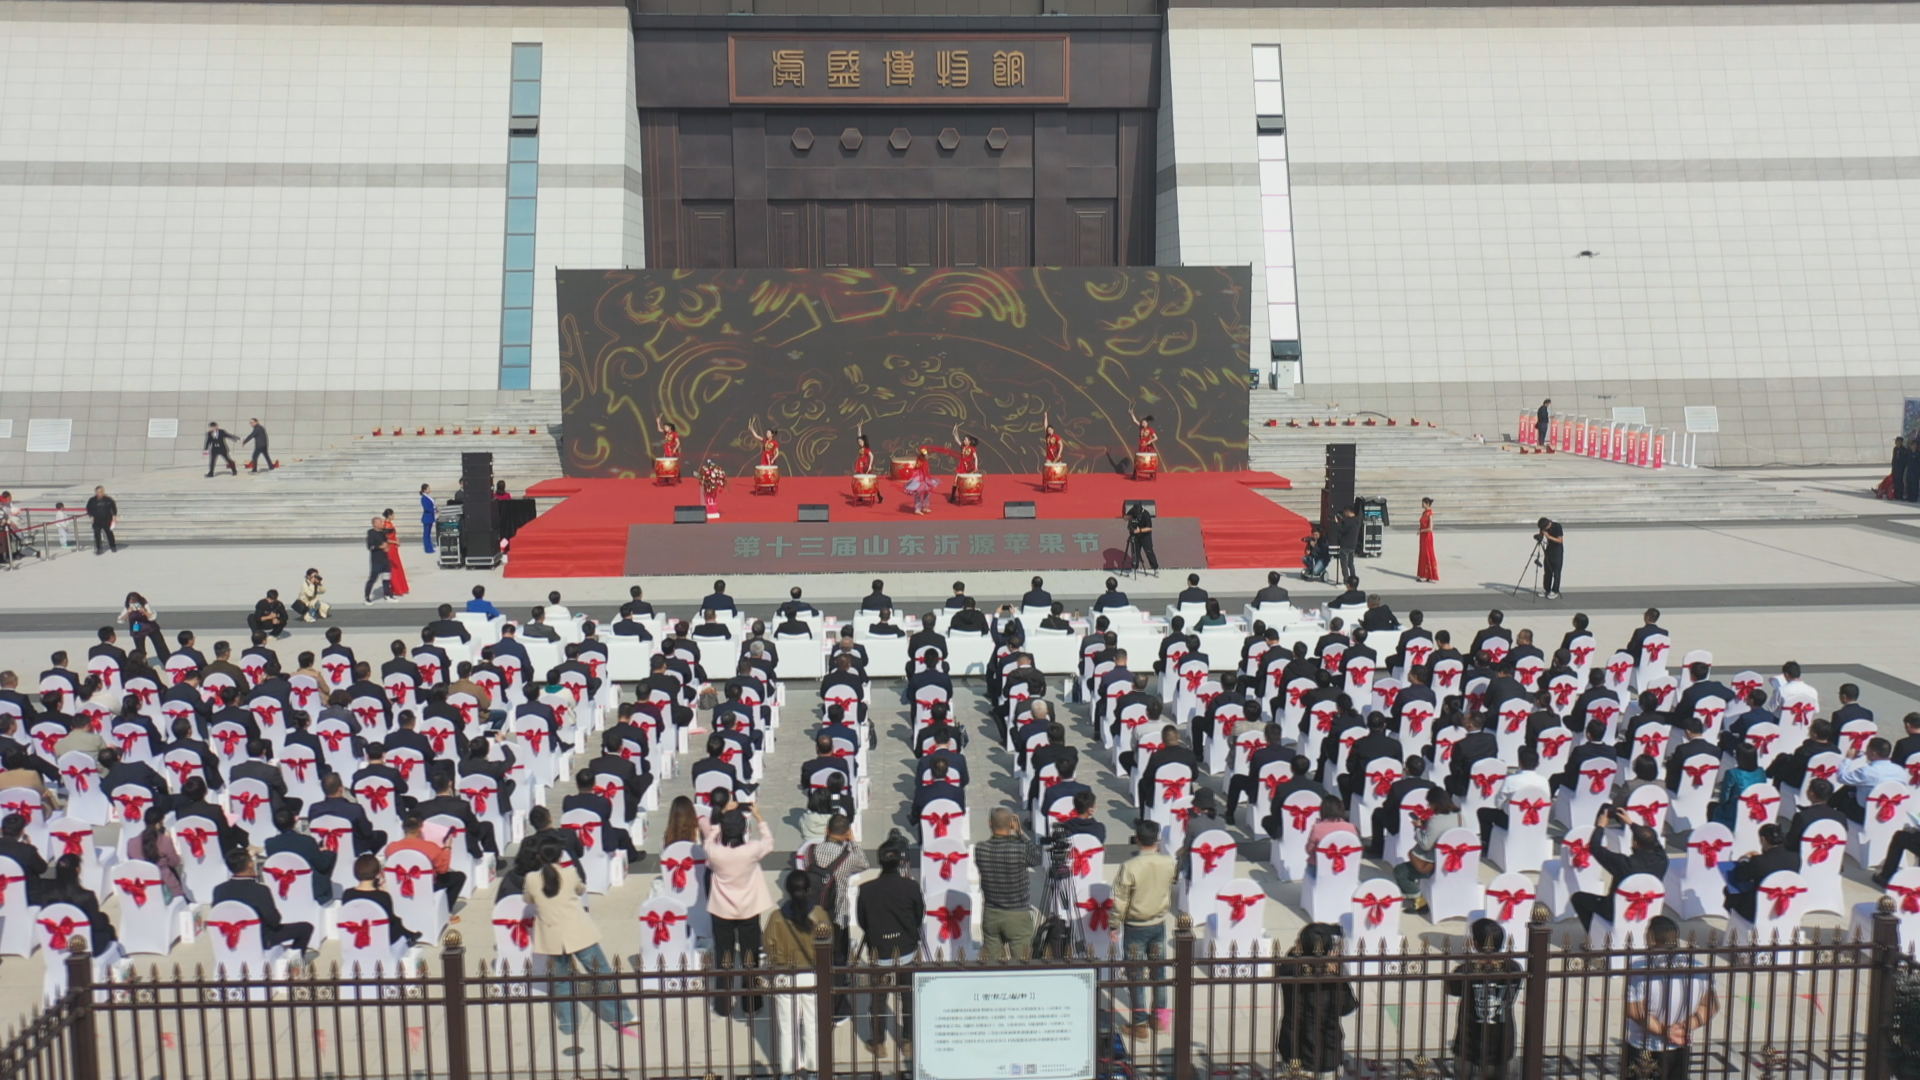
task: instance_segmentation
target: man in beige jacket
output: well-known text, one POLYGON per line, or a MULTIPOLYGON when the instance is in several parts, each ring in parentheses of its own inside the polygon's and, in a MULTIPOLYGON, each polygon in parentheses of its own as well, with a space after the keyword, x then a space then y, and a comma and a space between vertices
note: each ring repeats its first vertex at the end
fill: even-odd
MULTIPOLYGON (((1122 865, 1112 887, 1113 910, 1112 919, 1128 959, 1160 960, 1165 956, 1166 918, 1171 908, 1177 872, 1176 861, 1159 850, 1160 826, 1154 821, 1137 822, 1134 838, 1138 853, 1122 865)), ((1172 1030, 1167 988, 1163 983, 1153 988, 1153 1013, 1146 1010, 1147 988, 1139 985, 1130 989, 1133 1022, 1124 1029, 1135 1039, 1150 1037, 1157 1016, 1161 1030, 1172 1030)), ((1159 981, 1165 978, 1164 967, 1147 969, 1141 977, 1159 981)))

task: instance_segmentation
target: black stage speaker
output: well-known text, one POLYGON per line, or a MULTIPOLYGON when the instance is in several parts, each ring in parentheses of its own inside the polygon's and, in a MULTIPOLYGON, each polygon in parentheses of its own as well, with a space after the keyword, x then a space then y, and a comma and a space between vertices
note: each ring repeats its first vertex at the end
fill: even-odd
POLYGON ((830 521, 829 504, 800 504, 798 508, 798 522, 805 523, 825 523, 830 521))
POLYGON ((1321 521, 1323 533, 1331 537, 1334 520, 1338 513, 1354 503, 1356 443, 1335 443, 1325 445, 1325 474, 1321 496, 1321 521))
POLYGON ((493 455, 489 452, 463 452, 461 479, 465 494, 462 519, 462 547, 467 556, 490 556, 498 553, 500 536, 496 503, 493 497, 493 455))
POLYGON ((1341 468, 1352 469, 1355 465, 1357 443, 1336 443, 1325 445, 1325 464, 1327 468, 1341 468))
POLYGON ((1003 519, 1007 520, 1022 519, 1037 519, 1036 504, 1031 501, 1008 501, 1003 503, 1003 519))
POLYGON ((1135 506, 1144 505, 1148 513, 1156 518, 1158 517, 1156 500, 1148 499, 1125 499, 1123 503, 1122 517, 1130 514, 1135 506))
POLYGON ((706 511, 704 505, 683 506, 683 505, 674 507, 674 524, 704 524, 707 520, 706 511))

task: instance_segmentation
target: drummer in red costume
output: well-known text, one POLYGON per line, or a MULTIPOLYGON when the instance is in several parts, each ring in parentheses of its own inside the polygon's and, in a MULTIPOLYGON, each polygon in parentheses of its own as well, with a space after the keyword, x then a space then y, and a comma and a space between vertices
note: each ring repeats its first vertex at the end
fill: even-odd
POLYGON ((1150 453, 1157 452, 1158 436, 1152 425, 1153 416, 1149 415, 1143 418, 1134 415, 1130 408, 1129 414, 1139 428, 1138 445, 1138 451, 1150 453))
POLYGON ((1043 423, 1045 430, 1044 450, 1045 454, 1044 460, 1048 463, 1055 463, 1063 461, 1064 442, 1054 429, 1050 422, 1050 413, 1043 413, 1043 423))
POLYGON ((777 438, 777 429, 770 427, 764 435, 757 431, 752 421, 749 421, 749 435, 761 443, 761 453, 759 464, 763 466, 771 466, 777 464, 780 451, 780 445, 777 438))
POLYGON ((679 458, 681 448, 681 439, 676 426, 656 417, 656 428, 663 434, 662 456, 669 458, 679 458))
POLYGON ((855 475, 868 475, 873 474, 874 456, 869 442, 863 431, 863 425, 857 431, 857 438, 859 449, 853 471, 855 475))
POLYGON ((952 430, 956 444, 960 447, 956 471, 960 474, 979 473, 978 460, 978 439, 972 436, 963 434, 956 425, 952 430))

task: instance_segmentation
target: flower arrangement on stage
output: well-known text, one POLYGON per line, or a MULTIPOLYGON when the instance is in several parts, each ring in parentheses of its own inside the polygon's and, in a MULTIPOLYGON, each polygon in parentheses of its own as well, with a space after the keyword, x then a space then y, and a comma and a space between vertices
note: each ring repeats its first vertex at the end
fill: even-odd
POLYGON ((729 478, 725 470, 709 459, 696 473, 697 478, 704 492, 710 495, 716 494, 726 486, 729 478))

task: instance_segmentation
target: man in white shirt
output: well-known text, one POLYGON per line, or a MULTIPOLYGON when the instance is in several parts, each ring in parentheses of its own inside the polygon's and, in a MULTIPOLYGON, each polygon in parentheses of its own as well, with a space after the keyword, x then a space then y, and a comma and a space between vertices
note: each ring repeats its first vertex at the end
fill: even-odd
POLYGON ((572 617, 570 610, 561 604, 561 593, 552 590, 549 594, 546 609, 546 621, 551 624, 558 625, 565 625, 571 621, 572 617))
POLYGON ((1634 960, 1627 982, 1625 1003, 1626 1029, 1622 1075, 1650 1077, 1654 1080, 1683 1080, 1690 1075, 1688 1060, 1693 1031, 1707 1026, 1719 1009, 1710 973, 1700 968, 1692 957, 1677 951, 1679 928, 1671 918, 1661 914, 1648 923, 1647 938, 1652 955, 1634 960))

